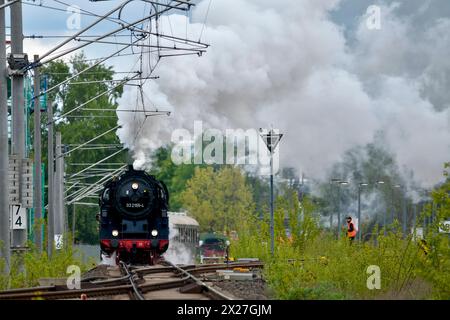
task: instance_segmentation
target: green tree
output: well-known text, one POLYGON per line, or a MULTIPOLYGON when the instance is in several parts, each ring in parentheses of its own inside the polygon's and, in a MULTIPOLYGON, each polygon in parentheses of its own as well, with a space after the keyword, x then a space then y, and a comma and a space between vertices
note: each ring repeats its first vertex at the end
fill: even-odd
POLYGON ((187 187, 181 196, 183 207, 193 216, 198 220, 202 231, 223 231, 227 232, 239 229, 239 224, 248 216, 254 212, 254 203, 252 197, 251 190, 246 182, 246 178, 239 168, 229 166, 225 166, 218 170, 214 170, 212 167, 200 168, 196 168, 194 176, 187 182, 187 187))
POLYGON ((193 177, 195 169, 199 165, 189 164, 182 164, 178 165, 174 164, 171 158, 172 146, 165 146, 157 149, 153 156, 153 161, 154 165, 151 173, 166 184, 169 192, 170 206, 170 211, 177 211, 181 210, 182 206, 181 194, 186 188, 187 181, 193 177))

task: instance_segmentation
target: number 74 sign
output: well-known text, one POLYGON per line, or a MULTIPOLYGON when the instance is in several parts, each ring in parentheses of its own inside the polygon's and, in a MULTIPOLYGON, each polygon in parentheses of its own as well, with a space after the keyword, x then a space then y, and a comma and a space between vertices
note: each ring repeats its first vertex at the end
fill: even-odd
POLYGON ((27 227, 27 215, 26 208, 22 208, 21 205, 11 205, 10 208, 10 212, 11 222, 12 226, 11 229, 16 230, 25 230, 27 227))

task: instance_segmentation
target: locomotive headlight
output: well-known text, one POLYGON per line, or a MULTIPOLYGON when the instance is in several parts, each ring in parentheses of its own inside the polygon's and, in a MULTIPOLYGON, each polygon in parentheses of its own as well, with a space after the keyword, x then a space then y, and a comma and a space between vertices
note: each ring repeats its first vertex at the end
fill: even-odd
POLYGON ((119 234, 118 230, 113 230, 112 232, 112 236, 115 237, 117 237, 119 234))
POLYGON ((152 236, 155 237, 158 235, 158 231, 156 230, 152 230, 151 233, 152 236))
POLYGON ((133 190, 137 190, 139 187, 138 183, 134 182, 134 184, 133 182, 131 186, 133 190))

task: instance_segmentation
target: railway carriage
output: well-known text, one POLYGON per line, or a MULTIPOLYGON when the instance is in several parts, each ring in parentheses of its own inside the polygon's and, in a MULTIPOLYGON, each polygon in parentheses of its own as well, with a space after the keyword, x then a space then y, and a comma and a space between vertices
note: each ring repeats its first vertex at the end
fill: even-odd
POLYGON ((193 218, 182 212, 169 212, 170 230, 170 238, 171 246, 170 244, 168 255, 177 255, 179 260, 184 263, 194 263, 197 254, 199 237, 199 223, 193 218))

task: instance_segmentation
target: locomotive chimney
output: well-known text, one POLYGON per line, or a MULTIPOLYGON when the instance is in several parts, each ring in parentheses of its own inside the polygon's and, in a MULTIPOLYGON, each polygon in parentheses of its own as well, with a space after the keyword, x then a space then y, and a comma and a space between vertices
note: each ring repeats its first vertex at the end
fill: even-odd
POLYGON ((133 159, 131 150, 127 149, 126 157, 126 161, 128 166, 128 170, 134 170, 133 164, 134 160, 133 159))

